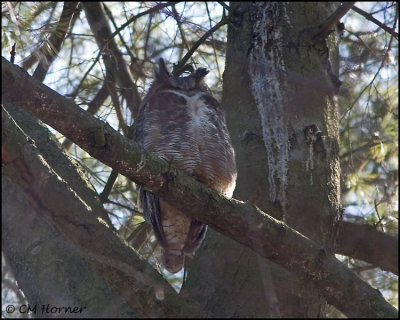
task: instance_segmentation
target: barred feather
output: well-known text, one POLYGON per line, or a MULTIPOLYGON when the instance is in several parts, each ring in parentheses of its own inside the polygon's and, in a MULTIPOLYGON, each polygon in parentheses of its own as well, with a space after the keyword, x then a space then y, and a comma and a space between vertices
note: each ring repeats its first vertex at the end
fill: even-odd
MULTIPOLYGON (((220 104, 211 94, 208 89, 202 81, 208 71, 201 67, 186 77, 174 77, 168 71, 161 58, 159 64, 155 69, 155 80, 140 107, 138 116, 135 123, 134 137, 137 142, 142 144, 145 149, 171 162, 177 167, 196 177, 199 181, 218 191, 228 197, 232 196, 235 186, 237 173, 234 152, 226 126, 224 113, 220 104)), ((163 262, 167 270, 171 272, 177 272, 183 267, 185 254, 193 254, 200 246, 205 236, 207 226, 197 221, 193 221, 178 210, 172 204, 160 199, 146 190, 139 188, 139 192, 145 218, 152 225, 159 244, 163 247, 163 262)))

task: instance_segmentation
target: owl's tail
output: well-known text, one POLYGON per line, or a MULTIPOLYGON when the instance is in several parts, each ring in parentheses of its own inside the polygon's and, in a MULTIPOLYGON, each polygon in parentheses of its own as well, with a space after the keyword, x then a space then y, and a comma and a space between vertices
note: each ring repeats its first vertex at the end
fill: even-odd
POLYGON ((174 250, 165 250, 163 253, 163 263, 165 267, 168 271, 172 273, 176 273, 180 271, 182 268, 184 264, 184 253, 180 251, 174 250))

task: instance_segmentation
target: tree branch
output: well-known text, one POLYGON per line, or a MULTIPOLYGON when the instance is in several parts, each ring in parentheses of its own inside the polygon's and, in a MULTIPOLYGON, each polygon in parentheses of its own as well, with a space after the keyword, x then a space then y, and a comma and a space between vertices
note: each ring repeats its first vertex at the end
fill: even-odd
POLYGON ((12 46, 10 53, 10 61, 13 65, 14 63, 16 51, 16 44, 15 42, 12 46))
MULTIPOLYGON (((99 47, 103 53, 103 59, 106 66, 107 74, 110 74, 114 78, 121 89, 121 92, 126 101, 127 105, 131 112, 133 118, 136 117, 139 107, 141 99, 138 93, 137 88, 131 77, 122 55, 115 41, 107 22, 105 13, 100 2, 87 2, 83 4, 89 25, 95 37, 99 47)), ((118 100, 114 91, 109 90, 118 116, 119 113, 118 107, 119 105, 118 100)), ((112 186, 118 175, 113 169, 106 186, 112 186)), ((124 126, 124 122, 121 116, 119 119, 124 132, 126 134, 127 130, 124 126)), ((103 198, 107 193, 103 193, 103 198)))
MULTIPOLYGON (((133 317, 130 307, 135 311, 134 317, 177 317, 204 316, 203 310, 186 298, 179 297, 175 291, 160 274, 121 241, 112 230, 97 220, 92 208, 85 203, 86 199, 78 196, 66 181, 64 176, 57 174, 47 162, 44 155, 3 109, 2 114, 3 133, 2 138, 2 183, 7 192, 6 201, 2 202, 7 219, 6 224, 7 235, 12 235, 12 241, 5 239, 8 255, 12 256, 15 251, 22 251, 19 263, 24 266, 28 263, 35 264, 29 267, 36 270, 44 263, 47 272, 32 272, 22 287, 29 293, 28 298, 31 303, 37 302, 36 297, 44 304, 59 305, 62 300, 67 304, 71 301, 83 301, 88 309, 84 314, 90 317, 109 316, 114 312, 120 312, 122 317, 133 317), (25 246, 34 250, 38 247, 42 255, 50 258, 35 262, 26 257, 25 246), (105 308, 92 300, 93 296, 102 298, 105 308), (65 267, 59 270, 59 264, 47 262, 57 260, 65 262, 65 267), (121 309, 115 309, 105 302, 109 298, 121 309), (21 221, 23 221, 24 239, 22 246, 20 236, 21 221), (56 233, 56 241, 43 241, 38 244, 38 239, 54 239, 56 233), (87 279, 92 283, 89 295, 87 289, 87 279), (44 293, 38 296, 37 292, 31 292, 38 288, 44 293), (66 277, 58 277, 61 271, 66 277), (73 283, 76 290, 70 290, 73 283), (98 271, 94 273, 90 265, 98 271), (103 279, 97 279, 100 273, 103 279), (18 219, 12 217, 17 213, 18 219), (79 288, 83 284, 86 289, 79 288), (54 298, 54 292, 59 292, 54 298)), ((20 270, 19 275, 23 277, 25 273, 20 270)))
POLYGON ((73 2, 65 1, 62 13, 56 29, 47 41, 48 45, 43 47, 42 46, 40 61, 33 74, 33 77, 41 81, 43 81, 52 63, 57 56, 61 48, 62 42, 63 42, 75 12, 78 8, 79 2, 73 2))
POLYGON ((323 25, 319 26, 319 30, 317 34, 312 38, 314 42, 320 39, 322 39, 329 35, 332 31, 332 29, 340 20, 353 6, 355 2, 343 2, 338 8, 332 15, 328 17, 326 21, 323 25))
POLYGON ((87 203, 98 216, 97 217, 103 220, 112 228, 112 225, 107 212, 99 201, 98 196, 94 188, 83 173, 80 165, 76 163, 74 159, 67 154, 60 151, 60 147, 57 142, 52 140, 49 136, 48 128, 40 124, 38 120, 25 110, 12 104, 4 104, 4 107, 11 116, 18 124, 18 125, 29 138, 33 140, 51 168, 59 175, 63 175, 63 179, 76 193, 80 197, 87 203))
POLYGON ((213 33, 228 22, 228 17, 224 17, 224 18, 220 20, 217 24, 206 32, 190 49, 186 54, 173 68, 173 75, 178 76, 182 73, 186 63, 201 44, 213 33))
POLYGON ((230 7, 227 5, 222 1, 218 1, 218 3, 222 6, 224 6, 222 7, 228 11, 229 14, 230 10, 230 7))
MULTIPOLYGON (((82 252, 70 243, 69 239, 65 239, 57 229, 41 214, 40 208, 33 207, 32 198, 17 186, 12 179, 3 172, 2 179, 3 200, 2 205, 2 249, 12 268, 14 276, 18 282, 19 289, 23 289, 24 295, 31 305, 72 306, 82 308, 79 316, 96 318, 103 317, 114 317, 118 315, 122 317, 132 317, 137 315, 129 304, 115 292, 106 281, 106 277, 101 277, 82 252), (88 283, 91 283, 90 289, 86 288, 88 283), (114 302, 111 309, 109 301, 114 302)), ((33 312, 33 316, 38 318, 50 316, 39 309, 33 312)), ((56 199, 60 199, 59 195, 55 195, 56 199)))
POLYGON ((82 4, 84 8, 87 19, 91 29, 95 37, 97 43, 102 52, 103 59, 107 70, 111 75, 121 89, 121 93, 126 100, 128 108, 130 109, 133 117, 135 117, 137 113, 141 100, 141 99, 137 91, 137 87, 133 82, 123 57, 113 37, 107 21, 106 19, 104 10, 99 2, 83 2, 82 4))
MULTIPOLYGON (((30 54, 30 55, 22 60, 22 66, 24 69, 28 69, 32 67, 32 65, 36 63, 40 57, 38 53, 43 52, 44 48, 46 44, 46 41, 43 42, 41 38, 40 40, 41 46, 36 46, 30 54)), ((49 9, 50 13, 49 12, 48 18, 44 23, 44 25, 49 25, 52 20, 53 16, 57 6, 56 2, 44 5, 39 5, 36 10, 32 13, 32 17, 36 18, 39 15, 46 9, 49 9)), ((19 26, 19 23, 16 25, 19 26)), ((71 22, 74 23, 74 21, 71 22)))
POLYGON ((26 73, 2 58, 2 92, 4 101, 12 102, 28 110, 40 119, 69 138, 95 158, 112 167, 152 192, 174 204, 177 208, 192 218, 207 224, 211 227, 253 250, 261 256, 281 265, 290 271, 305 277, 311 281, 328 302, 350 317, 397 317, 397 310, 384 300, 380 292, 372 288, 317 244, 280 221, 273 218, 252 205, 234 199, 230 200, 202 184, 184 172, 175 168, 169 163, 147 152, 139 145, 123 137, 108 125, 78 107, 72 102, 40 83, 34 80, 26 73), (99 146, 93 138, 103 134, 104 144, 99 146))
POLYGON ((390 143, 393 141, 385 140, 377 140, 373 141, 370 141, 354 149, 348 151, 339 156, 342 161, 345 158, 357 153, 358 152, 367 150, 375 146, 380 145, 386 143, 390 143))
POLYGON ((158 4, 152 8, 151 8, 136 15, 132 17, 118 28, 113 32, 110 39, 114 37, 116 35, 122 30, 130 24, 139 18, 145 15, 154 13, 159 11, 164 8, 178 3, 179 2, 171 1, 173 2, 162 3, 158 4))
POLYGON ((337 253, 368 262, 383 269, 398 275, 398 239, 394 237, 378 231, 373 226, 343 221, 341 225, 337 242, 337 253))
MULTIPOLYGON (((100 49, 98 54, 94 60, 94 61, 85 74, 82 78, 80 83, 77 88, 81 87, 82 83, 89 73, 93 68, 98 61, 101 55, 106 48, 109 40, 112 40, 117 34, 131 23, 142 16, 156 12, 167 6, 174 4, 176 2, 169 2, 165 4, 160 4, 153 7, 130 18, 127 22, 122 25, 115 31, 114 31, 104 44, 100 49)), ((76 90, 70 96, 74 97, 78 94, 76 90)), ((137 112, 137 110, 132 114, 135 116, 137 112)))
MULTIPOLYGON (((93 99, 93 100, 88 103, 88 107, 87 111, 92 114, 96 114, 97 112, 100 108, 109 95, 108 84, 107 84, 110 80, 110 78, 107 74, 102 86, 97 93, 93 99)), ((69 139, 64 139, 62 146, 65 150, 67 150, 71 147, 72 143, 69 139)))
MULTIPOLYGON (((118 33, 119 38, 125 49, 127 53, 130 57, 131 59, 131 63, 133 63, 138 59, 134 57, 129 47, 126 43, 124 39, 120 33, 118 33)), ((112 23, 115 29, 117 29, 118 28, 114 19, 112 13, 108 8, 104 2, 103 3, 103 7, 108 17, 112 23)))
POLYGON ((370 14, 364 11, 356 6, 353 6, 351 9, 364 17, 368 20, 374 23, 387 32, 392 35, 398 40, 399 38, 399 34, 393 29, 380 22, 380 21, 376 19, 370 14))

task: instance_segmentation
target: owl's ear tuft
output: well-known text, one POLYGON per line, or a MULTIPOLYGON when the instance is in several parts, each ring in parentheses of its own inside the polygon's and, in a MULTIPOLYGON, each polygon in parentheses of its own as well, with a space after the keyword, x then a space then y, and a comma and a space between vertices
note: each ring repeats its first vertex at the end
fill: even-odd
POLYGON ((193 72, 191 76, 195 78, 197 83, 198 82, 199 82, 204 79, 204 78, 209 72, 210 71, 205 68, 198 68, 193 72))
POLYGON ((163 59, 161 57, 158 62, 158 67, 154 65, 154 69, 155 79, 161 82, 168 82, 171 75, 170 74, 167 68, 163 59))

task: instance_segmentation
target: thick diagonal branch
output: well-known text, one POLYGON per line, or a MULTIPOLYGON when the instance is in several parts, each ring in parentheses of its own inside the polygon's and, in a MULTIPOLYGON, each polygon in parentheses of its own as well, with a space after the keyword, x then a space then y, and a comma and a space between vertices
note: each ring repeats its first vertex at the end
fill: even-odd
POLYGON ((380 293, 372 288, 331 255, 318 245, 292 228, 268 215, 252 205, 234 199, 229 200, 215 191, 208 188, 184 172, 173 167, 169 163, 150 154, 137 144, 123 137, 108 125, 78 107, 72 102, 32 78, 27 74, 2 58, 2 92, 4 101, 12 102, 26 109, 73 141, 93 157, 112 167, 152 192, 169 201, 192 218, 202 222, 255 251, 261 256, 281 265, 290 271, 301 275, 312 281, 323 297, 348 316, 369 317, 397 317, 397 310, 387 303, 380 293), (101 134, 103 143, 99 145, 96 140, 101 134))
POLYGON ((6 110, 2 108, 2 185, 7 191, 2 205, 6 212, 1 216, 6 218, 3 228, 15 242, 10 242, 8 237, 4 246, 9 256, 19 270, 18 277, 24 279, 24 291, 29 293, 28 297, 31 303, 37 302, 68 305, 72 301, 81 301, 87 307, 84 316, 99 317, 115 313, 122 317, 177 317, 204 316, 203 310, 197 304, 179 296, 160 274, 128 247, 108 228, 98 221, 94 212, 95 206, 89 206, 91 199, 81 198, 72 188, 71 178, 62 176, 68 172, 68 168, 59 168, 57 173, 48 161, 46 153, 41 151, 33 140, 25 134, 6 110), (25 245, 34 250, 41 250, 41 256, 50 257, 52 262, 32 260, 26 256, 25 245), (101 299, 112 299, 112 306, 105 308, 92 298, 92 293, 101 299), (31 268, 33 274, 27 279, 18 264, 31 268), (20 240, 19 228, 24 229, 23 246, 20 240), (54 261, 58 259, 63 262, 64 257, 65 263, 61 269, 54 261), (45 268, 46 272, 36 270, 41 266, 45 268), (19 256, 16 263, 15 255, 18 251, 19 256), (53 241, 38 241, 47 238, 53 241), (113 309, 114 305, 119 307, 117 311, 113 309), (53 294, 61 290, 62 294, 53 294), (77 259, 81 263, 76 265, 77 259))

